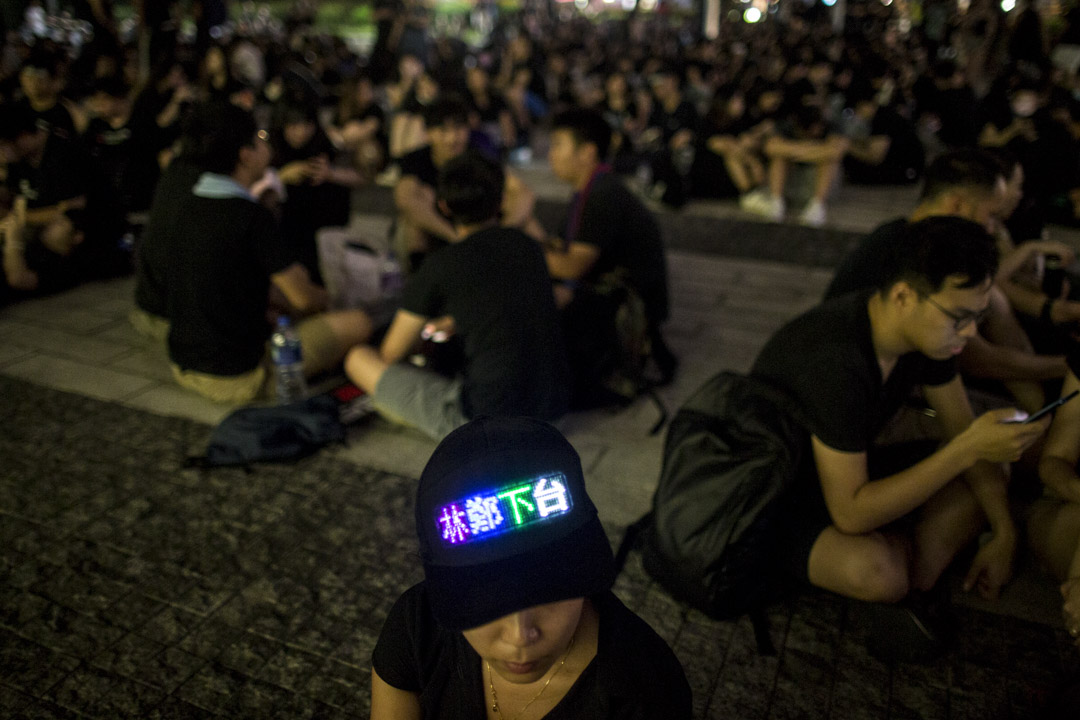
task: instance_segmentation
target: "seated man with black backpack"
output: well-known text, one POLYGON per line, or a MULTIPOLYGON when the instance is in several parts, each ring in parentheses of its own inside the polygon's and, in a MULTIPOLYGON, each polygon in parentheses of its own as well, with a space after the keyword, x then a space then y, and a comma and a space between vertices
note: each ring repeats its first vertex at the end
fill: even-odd
POLYGON ((613 287, 627 288, 641 298, 650 354, 659 369, 661 384, 671 382, 678 362, 664 342, 660 329, 669 312, 666 264, 661 233, 655 218, 636 196, 627 190, 605 162, 613 133, 601 114, 591 110, 569 110, 554 117, 548 161, 557 177, 573 185, 575 192, 560 237, 547 239, 545 254, 550 275, 558 282, 555 288, 557 303, 565 312, 568 351, 575 376, 576 405, 589 393, 595 363, 590 359, 595 353, 596 338, 606 336, 608 328, 597 326, 605 321, 613 325, 613 319, 601 317, 609 303, 597 295, 609 295, 613 287))
MULTIPOLYGON (((799 511, 791 519, 787 549, 792 571, 816 586, 850 597, 876 603, 898 603, 916 591, 929 591, 960 550, 977 537, 989 520, 989 538, 977 551, 965 577, 964 587, 992 599, 1010 575, 1017 533, 1008 508, 1004 463, 1014 461, 1043 434, 1049 422, 1015 423, 1016 409, 995 410, 974 418, 954 362, 986 311, 997 257, 993 239, 977 225, 933 218, 909 225, 888 250, 888 270, 873 289, 832 299, 787 324, 770 339, 756 360, 750 375, 789 395, 802 416, 811 446, 791 489, 799 511), (875 437, 917 386, 936 415, 946 442, 935 450, 874 446, 875 437)), ((894 638, 920 636, 934 646, 933 628, 912 604, 879 609, 894 638)))

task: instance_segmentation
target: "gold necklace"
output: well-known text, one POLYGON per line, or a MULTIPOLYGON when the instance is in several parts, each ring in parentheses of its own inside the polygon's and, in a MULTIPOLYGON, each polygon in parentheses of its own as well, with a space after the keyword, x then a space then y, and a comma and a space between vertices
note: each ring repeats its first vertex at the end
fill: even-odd
MULTIPOLYGON (((554 678, 561 670, 573 646, 576 635, 576 630, 572 636, 569 644, 557 668, 548 678, 541 689, 523 706, 511 720, 518 720, 525 712, 546 690, 554 678)), ((503 717, 499 704, 497 695, 493 680, 493 672, 489 662, 485 659, 485 664, 489 674, 489 685, 492 696, 492 711, 503 717)))

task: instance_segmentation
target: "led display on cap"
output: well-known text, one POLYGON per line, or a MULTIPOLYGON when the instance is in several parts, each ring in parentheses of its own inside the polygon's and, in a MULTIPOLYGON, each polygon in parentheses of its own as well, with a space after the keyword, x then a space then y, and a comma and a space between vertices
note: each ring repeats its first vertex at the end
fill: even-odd
POLYGON ((561 472, 522 481, 517 481, 489 492, 462 499, 443 506, 437 510, 436 521, 444 545, 453 546, 476 541, 519 530, 527 526, 542 523, 569 512, 572 507, 572 499, 567 488, 566 478, 561 472))

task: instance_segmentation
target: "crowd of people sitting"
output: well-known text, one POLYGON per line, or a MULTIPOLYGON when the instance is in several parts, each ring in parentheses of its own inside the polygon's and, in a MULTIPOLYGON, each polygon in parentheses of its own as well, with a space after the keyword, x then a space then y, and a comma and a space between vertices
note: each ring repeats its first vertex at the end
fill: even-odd
POLYGON ((1014 22, 973 3, 967 15, 908 31, 880 2, 854 6, 843 34, 814 11, 760 24, 724 23, 719 40, 706 40, 657 19, 598 24, 531 11, 494 26, 488 46, 473 49, 449 36, 429 37, 422 4, 388 2, 375 5, 378 39, 367 57, 298 23, 287 36, 201 34, 189 45, 168 40, 169 17, 145 22, 151 35, 149 72, 141 74, 140 51, 103 27, 78 58, 53 39, 9 35, 0 58, 0 141, 4 300, 61 290, 84 280, 136 272, 134 325, 164 345, 177 383, 215 400, 241 404, 274 391, 266 344, 274 315, 295 317, 307 375, 341 366, 384 415, 440 439, 475 417, 517 414, 552 420, 571 407, 605 400, 590 372, 614 285, 635 298, 655 384, 670 382, 678 366, 661 333, 669 311, 664 245, 649 199, 677 208, 693 197, 732 197, 747 211, 780 221, 791 204, 802 224, 822 225, 836 183, 924 184, 918 207, 872 233, 842 265, 822 306, 784 329, 764 348, 751 373, 794 396, 808 416, 804 521, 792 527, 794 573, 815 585, 863 600, 893 602, 931 588, 954 557, 989 525, 966 582, 993 596, 1009 574, 1018 540, 1003 469, 1026 451, 1048 489, 1031 513, 1031 544, 1061 579, 1067 627, 1080 634, 1079 402, 1063 409, 1043 449, 1040 439, 1049 423, 1011 424, 1012 409, 974 415, 965 383, 1030 413, 1077 383, 1079 303, 1069 282, 1046 285, 1048 258, 1068 266, 1076 253, 1043 237, 1046 222, 1075 222, 1080 194, 1080 84, 1068 53, 1048 52, 1033 9, 1017 8, 1014 22), (332 307, 315 241, 320 228, 348 225, 353 197, 375 182, 393 186, 393 249, 407 274, 397 311, 384 324, 362 309, 332 307), (920 386, 926 408, 938 417, 942 450, 921 448, 876 461, 876 434, 920 386), (563 224, 546 228, 535 216, 533 194, 512 167, 527 160, 541 128, 552 173, 575 191, 563 224), (421 341, 448 339, 451 375, 406 362, 421 341))

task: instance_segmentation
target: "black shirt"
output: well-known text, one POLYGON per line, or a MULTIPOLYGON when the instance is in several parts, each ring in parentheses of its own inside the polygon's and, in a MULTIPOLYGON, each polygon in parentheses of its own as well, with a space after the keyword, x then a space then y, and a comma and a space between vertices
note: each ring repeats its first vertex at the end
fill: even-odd
POLYGON ((826 302, 785 325, 767 343, 754 363, 751 375, 768 381, 788 394, 802 411, 809 432, 830 448, 843 452, 866 452, 884 425, 897 411, 912 389, 918 386, 937 386, 950 381, 956 374, 954 361, 935 361, 917 352, 902 354, 884 384, 871 337, 871 327, 867 307, 869 292, 849 294, 826 302))
POLYGON ((669 306, 666 265, 663 242, 659 226, 651 213, 634 194, 626 189, 616 175, 609 173, 599 173, 587 189, 577 196, 571 204, 569 216, 564 224, 565 240, 593 245, 600 250, 600 256, 584 278, 583 282, 594 282, 603 275, 617 268, 628 270, 630 281, 642 297, 649 319, 658 323, 668 318, 669 306), (582 194, 585 200, 579 209, 582 194))
POLYGON ((167 317, 167 281, 176 238, 182 225, 186 207, 191 201, 193 188, 201 172, 195 165, 178 157, 166 169, 157 186, 136 256, 136 277, 135 302, 139 308, 153 315, 167 317))
POLYGON ((883 280, 888 266, 891 249, 902 235, 909 223, 901 218, 884 224, 862 239, 857 246, 844 257, 827 289, 824 298, 829 299, 855 291, 871 288, 878 288, 883 280))
POLYGON ((468 418, 484 415, 525 415, 552 420, 567 410, 569 374, 563 341, 543 254, 538 244, 517 230, 496 227, 480 231, 433 253, 409 280, 403 292, 402 309, 427 318, 452 315, 465 352, 462 409, 468 418))
MULTIPOLYGON (((555 708, 545 715, 545 720, 682 720, 691 718, 691 695, 685 674, 677 658, 656 632, 630 610, 611 592, 590 599, 599 615, 598 653, 555 708)), ((481 659, 459 632, 451 632, 439 626, 432 615, 425 583, 420 583, 404 593, 391 609, 373 652, 372 664, 381 679, 394 688, 419 693, 422 717, 426 720, 472 720, 485 717, 487 697, 482 676, 481 659)))
POLYGON ((172 321, 168 341, 170 358, 182 369, 223 376, 234 376, 253 370, 263 358, 270 329, 266 316, 270 276, 284 269, 289 263, 270 211, 255 202, 241 198, 213 199, 193 196, 184 208, 184 221, 174 238, 167 282, 167 317, 172 321))

